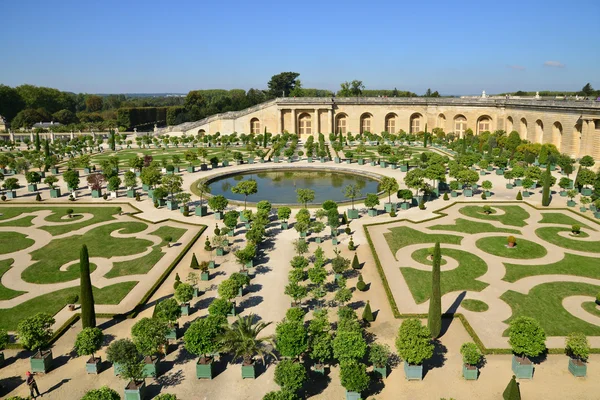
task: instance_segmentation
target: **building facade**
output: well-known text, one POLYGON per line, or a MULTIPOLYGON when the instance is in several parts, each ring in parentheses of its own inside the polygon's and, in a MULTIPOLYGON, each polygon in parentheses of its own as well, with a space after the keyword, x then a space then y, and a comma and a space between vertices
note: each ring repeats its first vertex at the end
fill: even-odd
POLYGON ((340 132, 357 134, 364 132, 380 133, 385 132, 396 133, 401 130, 414 133, 438 127, 462 137, 467 129, 471 129, 476 135, 485 131, 503 130, 507 132, 517 131, 522 138, 533 142, 554 144, 560 151, 575 157, 590 155, 600 161, 600 103, 591 101, 541 100, 537 99, 445 98, 278 98, 241 111, 218 114, 199 121, 164 128, 160 133, 195 135, 199 134, 257 133, 266 131, 274 133, 288 132, 298 134, 303 138, 320 133, 340 132))

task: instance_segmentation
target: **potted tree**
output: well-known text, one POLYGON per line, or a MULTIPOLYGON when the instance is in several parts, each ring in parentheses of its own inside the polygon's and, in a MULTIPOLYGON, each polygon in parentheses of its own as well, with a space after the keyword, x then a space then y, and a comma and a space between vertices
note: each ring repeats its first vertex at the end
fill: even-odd
POLYGON ((223 211, 228 207, 228 201, 225 197, 221 195, 211 197, 208 201, 208 206, 214 211, 215 219, 219 220, 223 219, 223 211))
POLYGON ((208 215, 207 208, 204 204, 204 200, 203 199, 205 194, 210 194, 211 192, 210 186, 208 186, 206 182, 201 182, 197 184, 197 193, 200 197, 200 201, 199 205, 195 208, 195 215, 200 216, 204 216, 208 215))
POLYGON ((412 203, 413 195, 412 191, 407 189, 402 189, 397 192, 397 196, 398 198, 404 200, 401 204, 401 209, 406 210, 410 208, 412 203))
POLYGON ((246 316, 240 316, 231 326, 227 327, 220 339, 221 347, 221 351, 232 353, 234 359, 242 358, 243 362, 242 367, 242 378, 247 378, 256 379, 255 361, 252 359, 257 355, 264 359, 264 354, 269 354, 275 358, 275 356, 266 344, 274 345, 271 337, 259 337, 259 333, 271 324, 260 321, 255 323, 255 314, 250 314, 246 316))
POLYGON ((577 190, 572 189, 567 191, 567 196, 569 199, 567 202, 567 206, 570 207, 575 207, 576 203, 573 199, 576 197, 578 193, 577 190))
POLYGON ((130 400, 141 400, 145 398, 145 392, 146 388, 145 383, 145 379, 146 375, 144 362, 140 360, 139 354, 135 354, 123 362, 119 376, 129 382, 124 389, 125 399, 130 400))
POLYGON ((558 185, 562 190, 558 194, 562 197, 566 197, 567 195, 567 190, 571 188, 572 182, 569 178, 565 177, 563 177, 558 181, 558 185))
POLYGON ((118 197, 118 190, 121 184, 121 179, 117 176, 112 176, 108 181, 107 186, 107 190, 111 193, 111 197, 116 198, 118 197))
POLYGON ((2 186, 5 190, 6 194, 9 199, 13 199, 17 197, 16 190, 20 188, 20 186, 17 178, 10 178, 6 179, 2 186))
POLYGON ((168 341, 166 338, 170 330, 168 324, 161 320, 154 318, 149 318, 145 317, 140 320, 132 327, 131 332, 133 341, 139 353, 144 356, 144 365, 143 367, 144 377, 156 377, 160 374, 159 369, 159 358, 157 354, 167 345, 168 341))
POLYGON ((510 248, 514 248, 516 245, 516 238, 514 236, 510 235, 509 237, 508 235, 507 241, 508 245, 506 245, 510 248))
POLYGON ((536 320, 532 318, 522 316, 514 319, 510 322, 509 331, 509 343, 513 349, 512 369, 517 378, 521 378, 532 379, 534 367, 529 357, 536 357, 546 350, 545 342, 546 338, 545 332, 536 320))
POLYGON ((3 351, 5 349, 9 342, 9 336, 6 330, 0 329, 0 367, 2 367, 4 363, 5 359, 3 351))
POLYGON ((458 197, 459 194, 458 191, 460 188, 460 184, 458 181, 454 180, 450 182, 449 186, 451 190, 451 197, 458 197))
POLYGON ((124 183, 127 188, 127 197, 130 198, 135 198, 136 196, 136 192, 137 178, 136 173, 131 171, 127 171, 124 175, 124 183))
POLYGON ((281 229, 283 230, 288 229, 288 219, 290 218, 291 214, 291 209, 292 208, 283 206, 284 207, 280 207, 277 209, 277 213, 278 219, 282 221, 281 224, 281 229))
POLYGON ((431 339, 431 334, 429 328, 421 324, 420 320, 414 318, 410 318, 403 321, 399 329, 395 344, 399 355, 404 361, 404 366, 405 376, 407 380, 422 380, 423 374, 423 361, 432 357, 434 346, 431 339))
POLYGON ((369 361, 373 366, 373 371, 378 374, 383 378, 387 378, 387 372, 388 364, 391 353, 389 346, 385 344, 374 343, 370 346, 369 353, 369 361))
POLYGON ((463 378, 467 380, 477 380, 479 371, 478 366, 482 359, 482 355, 479 349, 476 344, 471 342, 466 342, 468 343, 463 343, 460 349, 460 352, 463 357, 463 366, 462 370, 463 378))
POLYGON ((181 307, 178 303, 174 298, 170 298, 159 302, 158 303, 155 308, 153 317, 155 317, 167 323, 169 330, 166 336, 167 341, 168 339, 176 340, 178 337, 177 331, 179 326, 177 321, 180 317, 182 313, 181 307))
POLYGON ((30 171, 25 174, 26 179, 28 183, 28 191, 31 192, 37 192, 38 188, 37 189, 37 184, 40 183, 41 179, 41 175, 37 172, 33 171, 30 171))
POLYGON ((482 187, 485 191, 486 198, 491 196, 491 192, 490 191, 492 188, 493 187, 491 181, 487 180, 486 180, 482 182, 482 187))
POLYGON ((114 374, 116 376, 121 374, 125 365, 129 363, 141 361, 141 357, 134 343, 129 339, 120 339, 112 342, 107 349, 107 360, 113 364, 114 374))
POLYGON ((99 367, 101 363, 101 357, 95 357, 94 355, 100 348, 102 344, 103 336, 102 330, 96 327, 86 327, 77 336, 74 346, 79 356, 91 356, 86 363, 86 373, 99 374, 99 367))
POLYGON ((351 185, 346 186, 344 196, 347 198, 351 199, 352 205, 352 209, 348 210, 347 211, 348 218, 353 219, 358 219, 358 209, 357 211, 354 207, 354 199, 361 196, 361 192, 359 187, 356 185, 351 184, 351 185))
POLYGON ((566 340, 565 351, 569 358, 568 370, 576 377, 585 377, 587 373, 587 366, 586 362, 589 356, 590 348, 589 343, 586 337, 583 333, 572 333, 567 336, 566 340))
POLYGON ((187 172, 190 173, 194 173, 195 171, 194 162, 198 159, 198 155, 192 151, 190 150, 189 150, 184 153, 184 157, 185 159, 188 163, 187 172))
POLYGON ((30 350, 35 351, 34 355, 30 357, 30 366, 31 372, 37 372, 46 373, 50 370, 52 361, 52 350, 43 350, 48 346, 53 334, 51 327, 56 321, 51 315, 44 313, 39 313, 35 315, 21 320, 17 327, 17 336, 20 343, 26 348, 30 350))
POLYGON ((377 194, 372 193, 368 193, 366 197, 364 202, 365 206, 369 208, 368 213, 369 216, 377 216, 378 211, 375 207, 380 204, 379 198, 378 198, 377 194))
POLYGON ((193 298, 194 294, 194 290, 192 286, 186 283, 181 283, 183 284, 178 285, 175 291, 175 296, 176 300, 180 303, 181 315, 189 315, 190 306, 189 301, 193 298))
POLYGON ((200 167, 201 171, 207 171, 206 157, 208 156, 208 151, 204 148, 198 148, 197 152, 199 157, 201 158, 201 162, 200 167))
POLYGON ((398 191, 399 187, 397 180, 395 178, 385 176, 381 181, 380 185, 380 189, 388 194, 388 202, 384 204, 385 211, 389 213, 396 210, 396 204, 391 202, 391 193, 398 191))
POLYGON ((207 317, 198 319, 191 323, 184 335, 184 343, 187 351, 198 356, 199 358, 196 364, 196 375, 198 379, 213 379, 214 375, 213 360, 213 354, 218 352, 220 344, 219 339, 224 332, 227 321, 225 317, 221 315, 208 315, 207 317))
POLYGON ((348 360, 342 362, 340 366, 340 378, 341 384, 346 390, 346 400, 360 400, 362 392, 367 389, 370 380, 366 372, 366 366, 362 363, 360 363, 355 360, 348 360))
POLYGON ((580 199, 581 206, 580 207, 580 212, 584 212, 587 211, 587 207, 586 206, 592 202, 591 198, 587 196, 581 196, 580 199))
POLYGON ((522 182, 523 189, 522 193, 523 197, 530 197, 530 194, 529 189, 531 189, 535 183, 532 178, 524 178, 522 182))
POLYGON ((92 198, 98 198, 102 197, 102 192, 101 190, 105 180, 104 175, 103 175, 99 173, 94 173, 89 175, 88 174, 87 180, 88 184, 90 187, 92 191, 92 198))
POLYGON ((225 225, 228 229, 228 236, 231 237, 235 236, 235 228, 237 227, 238 219, 240 215, 239 211, 232 210, 225 213, 224 218, 224 223, 225 225))
POLYGON ((53 198, 58 198, 62 195, 61 194, 60 188, 56 186, 57 181, 58 183, 58 179, 57 177, 53 175, 49 175, 44 179, 44 183, 49 186, 50 192, 50 197, 53 198))

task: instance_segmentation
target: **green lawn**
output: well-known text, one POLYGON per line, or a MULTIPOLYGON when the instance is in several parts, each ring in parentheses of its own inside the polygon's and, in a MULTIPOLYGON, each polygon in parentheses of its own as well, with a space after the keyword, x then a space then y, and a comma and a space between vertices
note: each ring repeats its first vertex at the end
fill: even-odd
MULTIPOLYGON (((420 249, 413 252, 411 256, 414 260, 426 265, 433 265, 433 261, 428 258, 432 253, 429 248, 423 248, 425 249, 420 249)), ((440 265, 442 266, 448 263, 447 262, 446 260, 443 256, 440 261, 440 265)))
POLYGON ((143 231, 148 225, 141 222, 117 222, 92 229, 83 235, 76 235, 61 239, 52 240, 48 245, 31 253, 32 259, 39 261, 26 269, 22 275, 23 280, 33 283, 54 283, 68 281, 79 278, 79 269, 74 266, 63 272, 59 270, 61 266, 68 262, 79 259, 80 248, 84 244, 88 245, 89 257, 105 257, 133 255, 145 251, 147 247, 152 246, 152 242, 144 239, 132 238, 115 238, 110 236, 110 232, 117 231, 124 234, 132 234, 143 231))
POLYGON ((492 209, 499 209, 504 211, 504 214, 498 215, 494 213, 488 215, 483 212, 483 206, 464 206, 459 209, 460 213, 466 216, 474 218, 492 221, 498 221, 505 225, 521 227, 528 225, 525 220, 531 216, 521 206, 492 206, 492 209))
MULTIPOLYGON (((488 284, 475 279, 486 273, 487 269, 487 264, 480 258, 470 253, 461 250, 442 248, 442 257, 447 256, 456 259, 459 263, 458 267, 452 270, 441 272, 441 291, 442 295, 450 292, 462 290, 479 292, 488 286, 488 284)), ((418 303, 422 303, 429 299, 431 294, 431 290, 432 272, 419 270, 410 267, 400 269, 409 287, 414 299, 418 303)))
POLYGON ((2 276, 9 270, 11 266, 14 261, 13 259, 9 259, 5 260, 1 260, 0 263, 0 300, 9 300, 18 296, 26 292, 17 291, 7 288, 1 284, 1 280, 2 276))
POLYGON ((546 241, 560 247, 572 250, 595 253, 600 253, 600 241, 582 241, 565 237, 559 236, 557 232, 570 232, 572 229, 565 227, 544 227, 542 228, 538 228, 535 232, 537 236, 546 241))
MULTIPOLYGON (((164 240, 158 245, 153 246, 152 252, 145 256, 133 260, 113 263, 113 267, 104 277, 111 278, 128 275, 144 274, 151 270, 162 258, 166 254, 162 252, 160 247, 167 244, 164 240)), ((167 236, 171 236, 174 242, 178 241, 186 231, 185 229, 171 227, 169 226, 162 226, 152 233, 154 235, 163 238, 167 236)))
MULTIPOLYGON (((600 287, 584 283, 562 282, 552 282, 536 286, 526 295, 509 290, 499 297, 511 307, 513 314, 507 322, 519 316, 527 316, 537 319, 548 336, 565 336, 573 332, 581 332, 589 336, 600 336, 600 327, 577 318, 563 308, 562 302, 565 297, 586 295, 593 299, 600 291, 600 287)), ((505 330, 504 335, 508 335, 505 330)))
POLYGON ((564 258, 556 263, 545 265, 522 265, 505 263, 506 273, 502 280, 509 282, 515 282, 522 278, 530 276, 555 274, 579 276, 600 279, 600 271, 598 258, 587 257, 566 253, 564 258))
MULTIPOLYGON (((43 312, 53 315, 62 309, 67 303, 66 299, 71 293, 79 294, 80 290, 79 286, 64 289, 36 297, 19 305, 9 309, 0 309, 0 329, 15 331, 19 321, 24 318, 43 312)), ((133 288, 138 282, 123 282, 100 289, 95 287, 93 288, 95 304, 107 304, 111 305, 118 304, 133 288)))
POLYGON ((7 254, 25 249, 33 245, 35 242, 34 240, 27 238, 27 235, 15 232, 0 232, 0 254, 7 254))
POLYGON ((582 303, 582 308, 586 311, 598 317, 600 317, 600 310, 597 305, 595 301, 589 301, 591 302, 586 302, 582 303))
POLYGON ((547 250, 542 246, 536 243, 523 239, 517 239, 517 245, 512 248, 507 248, 507 240, 505 237, 495 236, 490 236, 477 240, 476 245, 478 248, 490 254, 506 258, 521 259, 530 259, 541 258, 547 254, 547 250))
POLYGON ((561 224, 570 226, 576 224, 589 229, 596 230, 565 214, 561 213, 551 212, 553 213, 542 213, 542 220, 539 221, 540 224, 546 223, 551 224, 561 224))
POLYGON ((409 245, 423 243, 435 243, 437 242, 451 244, 460 244, 463 238, 459 236, 443 234, 429 234, 407 227, 395 227, 389 229, 389 232, 383 233, 390 249, 395 257, 397 251, 402 248, 409 245))
POLYGON ((473 234, 489 232, 491 233, 498 232, 503 233, 518 234, 522 233, 518 230, 505 228, 498 228, 493 225, 489 223, 483 222, 477 222, 459 218, 455 220, 455 224, 449 225, 437 225, 431 226, 427 229, 436 230, 453 231, 457 232, 473 234))
POLYGON ((461 306, 467 310, 469 311, 476 312, 484 312, 488 310, 489 306, 484 302, 479 300, 473 299, 466 299, 461 302, 461 306))
POLYGON ((0 223, 0 226, 25 227, 29 227, 32 226, 32 220, 37 217, 32 215, 28 216, 24 215, 22 217, 12 221, 9 221, 0 223))

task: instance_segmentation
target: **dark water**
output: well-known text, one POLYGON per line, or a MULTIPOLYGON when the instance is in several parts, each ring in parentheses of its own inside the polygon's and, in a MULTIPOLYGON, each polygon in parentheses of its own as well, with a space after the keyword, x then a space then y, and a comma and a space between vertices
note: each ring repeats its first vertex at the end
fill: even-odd
POLYGON ((258 186, 258 193, 247 197, 249 202, 257 202, 261 200, 267 200, 272 203, 289 204, 297 203, 296 189, 305 188, 315 190, 315 201, 311 204, 319 204, 326 200, 332 200, 337 202, 350 201, 344 195, 346 186, 353 184, 359 186, 361 193, 361 198, 370 193, 378 193, 379 181, 368 177, 346 173, 323 171, 311 171, 301 170, 295 171, 287 170, 285 171, 268 171, 256 173, 241 173, 237 175, 217 179, 209 184, 213 196, 222 195, 231 200, 244 201, 244 195, 231 193, 231 188, 242 180, 254 179, 258 186))

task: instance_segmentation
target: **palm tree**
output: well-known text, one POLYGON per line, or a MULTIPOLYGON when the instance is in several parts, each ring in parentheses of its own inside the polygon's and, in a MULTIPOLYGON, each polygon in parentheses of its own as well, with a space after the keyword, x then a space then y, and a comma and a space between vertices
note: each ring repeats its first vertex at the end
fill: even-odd
POLYGON ((238 316, 238 319, 231 326, 227 327, 225 333, 220 337, 221 351, 233 354, 235 359, 242 357, 245 365, 251 365, 253 356, 258 355, 262 358, 263 362, 265 354, 269 354, 276 358, 271 349, 267 348, 267 344, 274 348, 272 336, 257 338, 261 331, 272 323, 258 322, 254 324, 255 314, 250 314, 246 316, 238 316))

